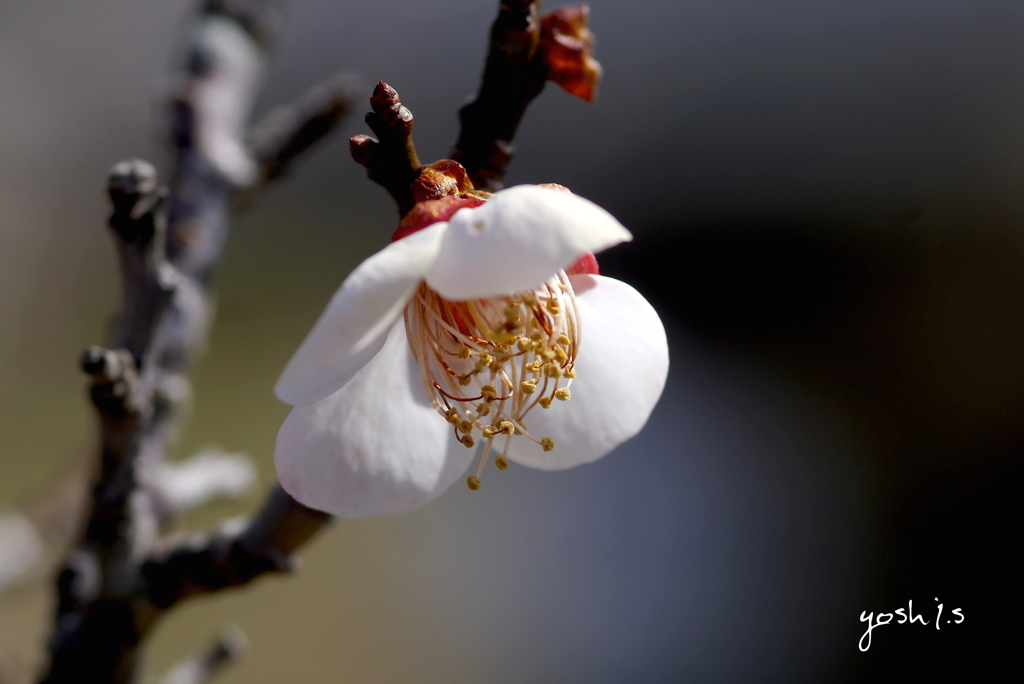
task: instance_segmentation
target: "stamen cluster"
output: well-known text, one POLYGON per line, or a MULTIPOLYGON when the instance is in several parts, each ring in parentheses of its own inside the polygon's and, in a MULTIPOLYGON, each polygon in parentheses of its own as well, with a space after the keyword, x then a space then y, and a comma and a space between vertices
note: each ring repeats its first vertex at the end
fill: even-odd
POLYGON ((492 449, 501 449, 494 462, 501 471, 508 467, 507 455, 514 434, 532 440, 548 452, 555 447, 551 437, 532 437, 523 419, 537 404, 547 410, 554 400, 568 401, 580 339, 580 316, 572 286, 564 271, 560 271, 539 288, 507 296, 456 302, 448 301, 423 283, 404 312, 407 335, 427 393, 439 414, 452 424, 454 437, 468 448, 476 444, 474 436, 478 431, 485 441, 476 475, 466 480, 471 489, 479 488, 481 471, 492 449), (504 439, 499 448, 493 445, 497 439, 504 439))

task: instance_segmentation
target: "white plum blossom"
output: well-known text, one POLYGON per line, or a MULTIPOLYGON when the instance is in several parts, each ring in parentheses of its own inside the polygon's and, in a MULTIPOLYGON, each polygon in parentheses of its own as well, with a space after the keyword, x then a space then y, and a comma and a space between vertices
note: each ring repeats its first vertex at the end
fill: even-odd
POLYGON ((278 398, 294 407, 279 431, 274 459, 282 486, 301 503, 344 517, 355 518, 406 511, 433 500, 478 461, 477 470, 466 479, 471 489, 478 488, 483 467, 491 458, 502 471, 512 462, 543 469, 562 469, 595 460, 637 433, 647 421, 663 389, 669 365, 665 332, 657 313, 635 289, 618 280, 598 275, 593 253, 631 239, 630 233, 606 211, 579 196, 539 186, 519 186, 494 193, 486 202, 455 199, 436 215, 446 218, 398 239, 359 265, 344 282, 285 369, 275 388, 278 398))

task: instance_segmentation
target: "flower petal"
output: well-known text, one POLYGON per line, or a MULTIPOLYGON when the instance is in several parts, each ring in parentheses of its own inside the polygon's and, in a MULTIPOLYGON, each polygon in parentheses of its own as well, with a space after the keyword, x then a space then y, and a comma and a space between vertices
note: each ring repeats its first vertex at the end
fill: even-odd
POLYGON ((442 296, 453 301, 482 298, 533 289, 587 252, 597 252, 632 238, 630 233, 610 214, 592 202, 572 194, 535 186, 518 186, 497 193, 481 207, 459 210, 450 220, 436 260, 426 273, 426 282, 442 296))
POLYGON ((350 519, 400 512, 418 507, 437 497, 465 472, 475 453, 458 442, 451 433, 452 427, 431 405, 424 392, 419 373, 410 350, 403 321, 398 321, 392 328, 381 351, 340 390, 321 401, 293 409, 282 426, 277 439, 275 463, 281 484, 294 498, 308 506, 350 519))
POLYGON ((400 315, 428 267, 436 257, 446 224, 438 223, 389 245, 360 264, 349 276, 334 295, 317 322, 287 365, 275 387, 277 397, 286 403, 298 406, 321 400, 345 385, 382 347, 389 330, 400 315))
POLYGON ((647 421, 664 388, 668 370, 668 346, 662 322, 651 305, 631 286, 615 279, 592 275, 576 275, 570 277, 581 313, 582 328, 580 349, 575 364, 577 375, 571 386, 571 398, 566 402, 555 401, 549 409, 534 407, 525 419, 529 433, 535 438, 552 437, 554 449, 545 453, 539 445, 524 438, 513 438, 508 457, 522 464, 543 469, 561 469, 595 460, 638 433, 647 421))

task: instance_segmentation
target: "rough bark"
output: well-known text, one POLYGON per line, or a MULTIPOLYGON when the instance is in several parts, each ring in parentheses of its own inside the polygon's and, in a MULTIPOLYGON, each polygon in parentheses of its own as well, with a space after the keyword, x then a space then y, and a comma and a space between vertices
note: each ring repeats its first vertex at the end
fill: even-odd
MULTIPOLYGON (((175 497, 167 478, 184 474, 164 462, 180 407, 190 394, 186 373, 205 345, 214 305, 213 278, 228 234, 230 209, 236 196, 284 174, 291 162, 332 130, 347 109, 348 83, 339 79, 318 88, 297 105, 277 111, 250 135, 246 124, 275 26, 277 6, 262 0, 212 0, 204 4, 193 21, 187 64, 172 109, 175 159, 169 188, 161 187, 154 166, 136 159, 115 165, 107 186, 113 208, 110 222, 122 274, 122 302, 111 346, 90 348, 82 355, 81 366, 91 379, 90 394, 100 418, 100 466, 93 485, 85 525, 57 580, 59 599, 43 681, 133 682, 140 676, 139 649, 155 622, 172 607, 191 596, 245 584, 264 573, 289 570, 291 554, 329 521, 330 516, 304 507, 276 487, 254 519, 187 538, 162 538, 161 533, 183 507, 204 500, 203 496, 175 497)), ((222 456, 188 463, 189 488, 217 492, 225 473, 241 467, 238 457, 222 456)))

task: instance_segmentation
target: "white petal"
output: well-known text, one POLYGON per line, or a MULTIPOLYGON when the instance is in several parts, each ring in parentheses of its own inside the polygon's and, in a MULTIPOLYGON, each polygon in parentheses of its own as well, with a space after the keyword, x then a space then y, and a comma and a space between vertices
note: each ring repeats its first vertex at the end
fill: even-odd
POLYGON ((293 409, 279 431, 275 455, 278 477, 284 489, 303 504, 343 517, 356 518, 395 513, 418 507, 437 497, 465 472, 475 453, 455 440, 451 425, 432 408, 425 394, 406 336, 403 320, 393 325, 384 347, 347 385, 322 401, 293 409))
POLYGON ((277 397, 286 403, 299 406, 323 399, 343 386, 380 350, 390 329, 420 282, 426 270, 436 257, 446 224, 438 223, 389 245, 360 264, 343 283, 284 370, 275 387, 277 397))
POLYGON ((526 438, 513 438, 509 457, 522 464, 543 469, 560 469, 595 460, 638 433, 647 421, 664 388, 668 370, 668 347, 663 325, 655 310, 638 292, 626 283, 602 276, 577 275, 570 277, 581 313, 581 343, 575 366, 577 377, 571 384, 571 398, 566 402, 554 401, 549 409, 535 407, 524 417, 529 432, 534 438, 551 437, 556 445, 548 452, 526 438))
POLYGON ((535 288, 587 252, 597 252, 632 238, 630 233, 610 214, 592 202, 572 194, 533 186, 518 186, 497 193, 481 207, 462 209, 451 217, 436 260, 426 273, 427 284, 449 300, 463 300, 488 297, 535 288))

